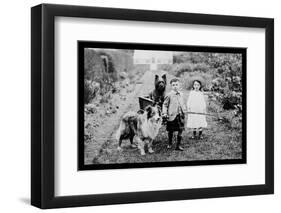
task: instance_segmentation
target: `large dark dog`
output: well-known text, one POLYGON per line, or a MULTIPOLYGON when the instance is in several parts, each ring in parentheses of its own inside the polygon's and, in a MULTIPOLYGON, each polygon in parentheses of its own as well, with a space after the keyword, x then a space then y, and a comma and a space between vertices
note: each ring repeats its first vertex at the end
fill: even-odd
POLYGON ((150 92, 148 98, 149 98, 162 109, 162 106, 164 102, 166 86, 167 83, 166 74, 165 74, 160 77, 157 75, 155 75, 155 86, 154 90, 150 92))
POLYGON ((135 138, 139 149, 141 153, 141 155, 145 155, 145 146, 147 146, 149 153, 153 153, 152 145, 152 141, 154 140, 158 133, 161 126, 162 122, 159 106, 156 105, 152 106, 148 106, 143 110, 139 111, 138 113, 134 112, 129 112, 124 115, 120 123, 119 129, 117 130, 116 137, 117 141, 119 141, 118 150, 121 150, 122 139, 130 139, 131 146, 134 147, 133 139, 135 138))

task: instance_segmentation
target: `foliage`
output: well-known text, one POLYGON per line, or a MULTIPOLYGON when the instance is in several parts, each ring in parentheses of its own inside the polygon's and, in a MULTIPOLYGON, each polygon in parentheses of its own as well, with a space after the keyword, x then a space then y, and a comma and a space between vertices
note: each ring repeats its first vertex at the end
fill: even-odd
MULTIPOLYGON (((183 85, 185 89, 190 89, 193 77, 197 75, 205 80, 204 91, 212 91, 209 94, 209 99, 213 100, 216 105, 220 105, 221 109, 234 111, 229 116, 222 120, 229 120, 230 123, 237 122, 239 123, 242 119, 242 54, 213 53, 193 52, 179 52, 174 55, 173 59, 174 63, 173 66, 169 68, 170 73, 182 79, 183 79, 183 85)), ((234 124, 230 126, 238 126, 234 124)))
POLYGON ((99 84, 95 82, 87 80, 86 78, 84 81, 84 103, 86 104, 90 103, 93 98, 95 98, 100 88, 99 84))
POLYGON ((174 64, 185 63, 197 64, 198 63, 203 63, 207 64, 209 56, 213 53, 196 52, 179 52, 175 54, 174 54, 173 58, 173 62, 174 64))
POLYGON ((205 73, 210 71, 210 67, 207 64, 203 63, 191 64, 193 63, 181 63, 179 64, 175 64, 171 70, 171 74, 176 75, 174 76, 180 77, 186 73, 196 72, 200 72, 205 73))
POLYGON ((124 72, 130 71, 132 69, 133 65, 133 60, 132 55, 129 54, 123 51, 118 51, 106 50, 102 49, 97 51, 98 55, 103 59, 105 66, 105 72, 109 75, 111 83, 116 81, 120 78, 118 78, 119 73, 124 72))
POLYGON ((221 103, 226 110, 231 109, 236 109, 239 114, 242 107, 242 54, 214 54, 209 60, 210 65, 217 70, 216 74, 216 78, 212 81, 212 85, 211 90, 217 93, 217 98, 221 103))
POLYGON ((108 77, 105 72, 105 68, 103 62, 101 58, 97 53, 96 51, 92 49, 86 48, 84 51, 84 73, 85 79, 92 81, 100 82, 104 80, 105 78, 109 78, 108 77))
POLYGON ((169 72, 172 70, 173 66, 172 64, 158 64, 158 68, 157 66, 158 70, 168 71, 169 72))
POLYGON ((133 62, 132 53, 127 51, 116 51, 100 49, 96 49, 86 48, 84 52, 84 80, 85 78, 84 85, 84 103, 88 103, 98 95, 103 96, 110 92, 114 93, 116 90, 116 82, 121 78, 120 74, 125 73, 125 77, 133 68, 133 62))
POLYGON ((226 121, 227 119, 232 128, 241 128, 242 114, 242 54, 219 54, 217 53, 212 55, 209 59, 209 63, 212 68, 216 70, 215 74, 216 78, 212 82, 211 89, 217 101, 222 105, 223 109, 227 110, 231 110, 231 112, 221 120, 226 121))

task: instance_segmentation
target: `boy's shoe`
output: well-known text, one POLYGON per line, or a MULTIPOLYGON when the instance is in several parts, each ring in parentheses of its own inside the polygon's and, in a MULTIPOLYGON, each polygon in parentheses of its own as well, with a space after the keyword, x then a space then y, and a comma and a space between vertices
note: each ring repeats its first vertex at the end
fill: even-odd
POLYGON ((175 150, 180 151, 184 151, 184 150, 181 146, 177 146, 175 150))

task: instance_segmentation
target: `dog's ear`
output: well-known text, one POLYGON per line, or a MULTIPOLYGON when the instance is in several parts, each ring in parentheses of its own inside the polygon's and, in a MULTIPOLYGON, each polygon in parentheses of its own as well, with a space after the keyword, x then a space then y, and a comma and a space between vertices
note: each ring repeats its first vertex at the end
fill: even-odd
POLYGON ((159 78, 159 76, 157 75, 155 75, 155 80, 156 82, 159 78))
POLYGON ((145 111, 147 112, 151 112, 152 111, 152 107, 153 106, 149 105, 145 107, 145 111))
POLYGON ((144 111, 145 110, 141 109, 137 111, 137 114, 144 114, 144 111))
POLYGON ((145 110, 147 113, 147 118, 149 119, 151 117, 152 111, 152 105, 151 107, 150 105, 146 107, 145 110))
POLYGON ((162 74, 162 78, 166 84, 167 81, 166 74, 164 74, 163 76, 162 74))

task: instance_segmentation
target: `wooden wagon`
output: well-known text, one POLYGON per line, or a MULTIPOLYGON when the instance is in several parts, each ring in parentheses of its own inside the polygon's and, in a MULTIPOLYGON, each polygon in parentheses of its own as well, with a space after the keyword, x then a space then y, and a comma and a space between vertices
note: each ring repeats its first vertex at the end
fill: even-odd
POLYGON ((146 97, 139 97, 139 105, 141 110, 142 110, 146 109, 144 108, 150 105, 153 105, 153 100, 150 99, 146 97))

